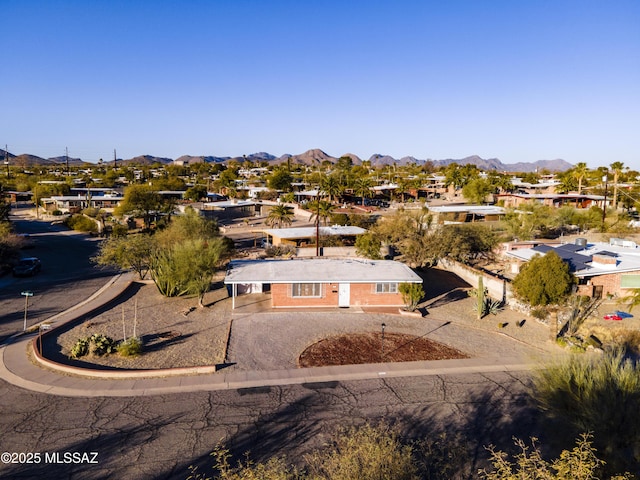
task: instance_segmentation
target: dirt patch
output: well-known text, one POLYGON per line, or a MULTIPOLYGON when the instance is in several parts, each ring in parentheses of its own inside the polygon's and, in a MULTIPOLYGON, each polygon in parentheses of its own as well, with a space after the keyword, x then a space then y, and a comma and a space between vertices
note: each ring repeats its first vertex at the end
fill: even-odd
POLYGON ((405 334, 385 334, 383 339, 381 333, 364 333, 362 334, 349 334, 331 337, 322 340, 306 348, 299 358, 299 367, 329 366, 389 362, 398 362, 470 358, 465 353, 445 345, 423 337, 405 334))
POLYGON ((208 308, 197 308, 197 298, 168 298, 161 296, 154 284, 134 284, 115 306, 102 310, 44 344, 46 357, 58 362, 87 368, 152 369, 214 365, 224 362, 230 318, 230 301, 225 288, 216 288, 206 294, 204 303, 208 308), (143 344, 142 354, 136 357, 123 357, 116 353, 99 356, 90 353, 75 360, 68 358, 76 341, 97 334, 105 335, 117 342, 134 335, 135 324, 135 336, 140 338, 143 344))

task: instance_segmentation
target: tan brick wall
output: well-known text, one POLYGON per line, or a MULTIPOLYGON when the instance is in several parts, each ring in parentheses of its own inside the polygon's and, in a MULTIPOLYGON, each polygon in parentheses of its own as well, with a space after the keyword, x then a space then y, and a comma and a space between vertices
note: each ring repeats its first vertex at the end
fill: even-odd
MULTIPOLYGON (((322 295, 318 298, 303 297, 291 297, 291 284, 272 284, 271 289, 272 303, 272 307, 317 307, 338 306, 338 283, 332 283, 330 284, 322 284, 322 295)), ((351 284, 350 289, 350 306, 403 306, 404 304, 400 293, 391 293, 379 294, 375 293, 375 283, 369 284, 351 284)))
POLYGON ((602 275, 592 278, 591 284, 597 286, 602 286, 603 290, 602 295, 605 296, 609 294, 616 295, 624 294, 620 289, 620 274, 610 274, 606 275, 602 275))

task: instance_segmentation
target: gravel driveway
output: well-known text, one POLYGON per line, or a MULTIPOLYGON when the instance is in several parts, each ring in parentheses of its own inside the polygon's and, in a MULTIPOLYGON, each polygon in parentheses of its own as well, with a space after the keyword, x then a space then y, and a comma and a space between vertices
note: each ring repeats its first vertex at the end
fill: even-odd
POLYGON ((385 331, 423 336, 460 350, 472 357, 496 358, 505 357, 518 357, 526 359, 536 359, 546 350, 553 350, 554 346, 549 340, 548 328, 531 320, 520 327, 515 323, 522 318, 518 313, 506 310, 497 316, 486 317, 479 321, 472 317, 473 299, 459 299, 428 310, 429 314, 422 318, 367 312, 357 309, 337 309, 330 311, 271 311, 243 314, 234 313, 229 346, 226 362, 236 364, 229 368, 241 370, 273 370, 297 368, 297 360, 302 351, 310 345, 328 336, 359 332, 380 332, 382 323, 386 324, 385 331), (506 327, 500 328, 497 323, 509 323, 506 327))

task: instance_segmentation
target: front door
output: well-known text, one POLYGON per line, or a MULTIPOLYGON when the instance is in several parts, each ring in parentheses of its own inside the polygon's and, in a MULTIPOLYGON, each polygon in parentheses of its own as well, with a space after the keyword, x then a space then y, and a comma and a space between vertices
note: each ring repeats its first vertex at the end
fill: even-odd
POLYGON ((338 307, 350 307, 350 283, 340 283, 338 291, 338 307))

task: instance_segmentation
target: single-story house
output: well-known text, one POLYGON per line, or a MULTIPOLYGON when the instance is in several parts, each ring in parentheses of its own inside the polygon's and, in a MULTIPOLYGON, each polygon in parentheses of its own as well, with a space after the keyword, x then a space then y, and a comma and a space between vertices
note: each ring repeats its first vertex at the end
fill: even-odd
POLYGON ((300 227, 273 229, 265 229, 259 230, 263 235, 266 242, 271 245, 291 245, 299 247, 310 244, 315 244, 316 233, 320 236, 326 236, 337 237, 341 239, 347 244, 353 245, 357 236, 366 233, 366 229, 355 226, 345 226, 335 225, 333 226, 320 226, 316 232, 316 227, 300 227))
POLYGON ((532 248, 507 251, 506 255, 519 263, 512 265, 514 274, 518 266, 528 261, 535 255, 543 255, 552 250, 569 265, 571 271, 578 279, 578 294, 594 297, 599 297, 608 295, 621 296, 626 296, 631 288, 640 288, 640 249, 635 242, 612 238, 609 243, 587 243, 585 239, 579 239, 574 243, 569 243, 557 246, 547 245, 538 245, 532 248))
POLYGON ((572 206, 576 208, 589 208, 593 206, 597 206, 601 208, 605 205, 609 206, 610 202, 606 197, 600 195, 580 194, 575 193, 561 194, 538 194, 516 193, 505 193, 495 195, 496 200, 502 204, 507 208, 517 208, 522 205, 529 202, 534 202, 556 208, 567 206, 572 206))
POLYGON ((493 222, 501 220, 506 213, 504 208, 497 206, 475 205, 443 205, 429 207, 429 212, 434 215, 434 223, 441 224, 463 223, 470 222, 493 222))
POLYGON ((120 195, 108 195, 100 195, 54 196, 47 198, 41 200, 44 206, 47 211, 53 211, 58 210, 72 212, 78 212, 86 208, 113 209, 119 205, 124 197, 120 195))
POLYGON ((224 282, 231 290, 233 309, 237 294, 247 293, 271 294, 271 308, 304 307, 394 306, 404 306, 402 296, 399 292, 399 283, 422 283, 422 279, 405 264, 388 260, 373 260, 322 258, 275 260, 235 260, 230 263, 224 282))

